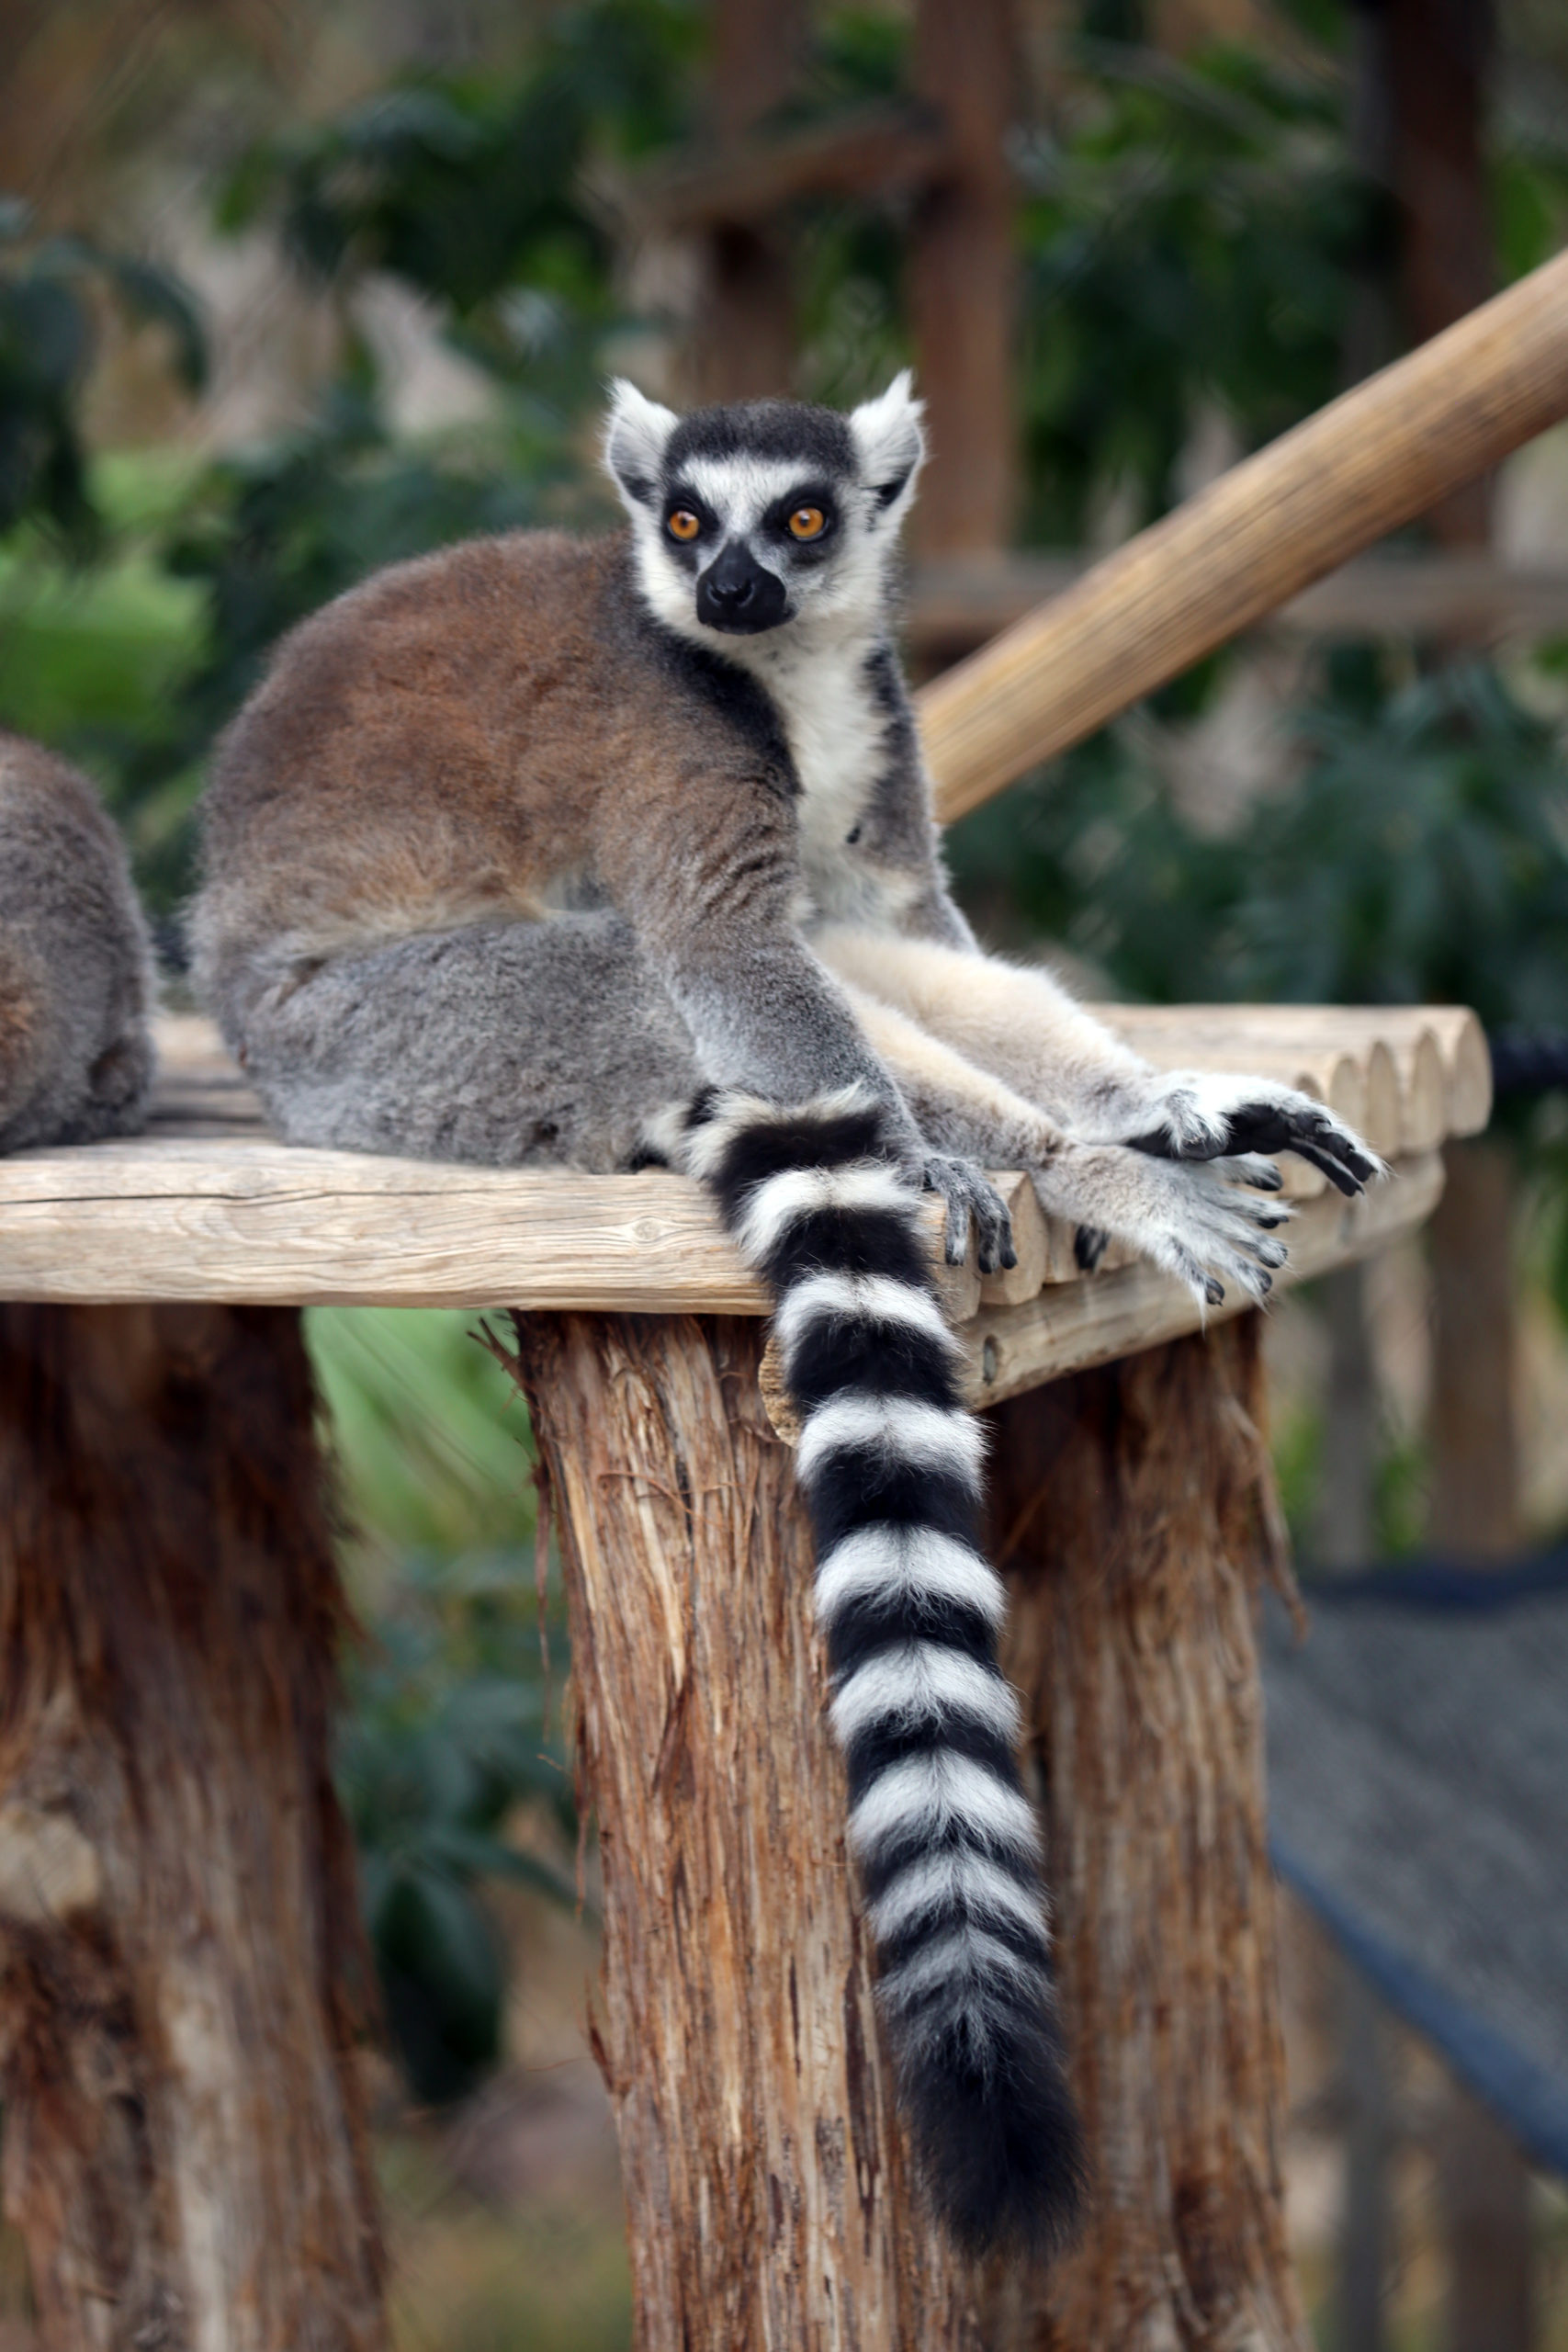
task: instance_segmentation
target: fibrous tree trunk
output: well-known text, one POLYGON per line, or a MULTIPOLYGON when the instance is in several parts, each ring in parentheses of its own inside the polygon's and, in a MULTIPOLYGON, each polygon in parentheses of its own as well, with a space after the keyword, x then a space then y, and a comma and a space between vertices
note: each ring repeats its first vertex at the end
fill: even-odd
MULTIPOLYGON (((706 232, 704 291, 695 343, 696 390, 705 401, 728 401, 789 394, 796 341, 790 222, 782 219, 718 220, 706 232)), ((717 0, 713 17, 714 51, 709 107, 717 153, 737 153, 791 96, 799 83, 808 39, 806 0, 717 0)))
POLYGON ((1016 2352, 1304 2352, 1309 2341, 1285 2238, 1280 2164, 1284 2088, 1276 1969, 1275 1902, 1266 1841, 1260 1686, 1253 1623, 1261 1581, 1284 1557, 1267 1449, 1257 1317, 1248 1317, 1013 1399, 996 1413, 992 1465, 994 1544, 1011 1592, 1009 1670, 1022 1691, 1039 1759, 1057 1927, 1061 1997, 1093 2173, 1089 2224, 1079 2247, 1037 2285, 996 2339, 1016 2352))
POLYGON ((598 1818, 604 1877, 604 1971, 593 2030, 616 2115, 627 2210, 639 2352, 912 2352, 978 2347, 969 2285, 909 2192, 846 1857, 844 1779, 824 1720, 825 1662, 812 1625, 810 1533, 794 1492, 790 1456, 767 1422, 757 1385, 764 1326, 750 1319, 570 1315, 518 1317, 518 1364, 560 1515, 585 1792, 598 1818))
POLYGON ((1007 152, 1007 133, 1020 113, 1021 54, 1013 0, 919 0, 913 61, 916 87, 944 122, 949 139, 948 164, 920 198, 910 237, 908 291, 919 389, 925 399, 931 452, 912 527, 927 559, 991 553, 1008 545, 1014 518, 1017 426, 1013 405, 1017 192, 1007 152))
POLYGON ((62 2352, 380 2352, 380 2260, 354 2045, 364 1973, 348 1841, 330 1781, 331 1715, 342 1611, 314 1426, 315 1400, 295 1314, 212 1306, 79 1308, 11 1306, 0 1307, 0 2041, 6 2209, 27 2240, 42 2344, 62 2352))

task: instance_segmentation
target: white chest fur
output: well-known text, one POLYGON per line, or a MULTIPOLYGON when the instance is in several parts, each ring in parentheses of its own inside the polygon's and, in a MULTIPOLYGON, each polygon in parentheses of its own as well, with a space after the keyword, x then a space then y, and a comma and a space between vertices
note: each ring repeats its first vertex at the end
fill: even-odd
POLYGON ((801 789, 800 816, 802 864, 812 899, 822 913, 847 911, 843 899, 862 895, 850 836, 862 819, 886 763, 889 715, 875 693, 866 669, 876 640, 857 636, 853 640, 758 647, 750 663, 779 711, 801 789))

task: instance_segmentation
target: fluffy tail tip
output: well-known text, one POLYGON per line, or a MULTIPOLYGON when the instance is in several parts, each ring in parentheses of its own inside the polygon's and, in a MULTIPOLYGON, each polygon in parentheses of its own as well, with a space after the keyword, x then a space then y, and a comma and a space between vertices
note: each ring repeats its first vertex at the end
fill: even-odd
POLYGON ((1087 2186, 1087 2169, 1079 2125, 1052 2031, 979 2063, 962 2030, 941 2046, 911 2053, 901 2069, 904 2101, 921 2177, 936 2212, 953 2241, 969 2256, 983 2256, 1003 2247, 1043 2260, 1064 2252, 1077 2233, 1087 2186))

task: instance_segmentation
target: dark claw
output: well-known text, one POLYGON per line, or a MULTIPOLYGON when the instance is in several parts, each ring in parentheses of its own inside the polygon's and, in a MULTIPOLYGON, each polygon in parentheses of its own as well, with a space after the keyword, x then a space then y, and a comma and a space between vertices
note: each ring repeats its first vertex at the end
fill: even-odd
POLYGON ((1208 1305, 1215 1306, 1223 1303, 1225 1295, 1224 1286, 1216 1277, 1210 1275, 1205 1277, 1205 1292, 1208 1305))
POLYGON ((1075 1261, 1081 1272, 1089 1273, 1096 1270, 1108 1246, 1110 1236, 1103 1230, 1086 1224, 1078 1226, 1075 1232, 1074 1244, 1075 1261))
POLYGON ((1277 1193, 1283 1189, 1284 1179, 1278 1168, 1271 1167, 1249 1176, 1247 1180, 1249 1188, 1270 1193, 1277 1193))
POLYGON ((1258 1216, 1255 1221, 1259 1230, 1271 1231, 1288 1223, 1289 1219, 1284 1215, 1258 1216))
POLYGON ((1258 1279, 1258 1288, 1262 1294, 1267 1295, 1272 1288, 1273 1279, 1272 1274, 1267 1271, 1260 1271, 1258 1279))

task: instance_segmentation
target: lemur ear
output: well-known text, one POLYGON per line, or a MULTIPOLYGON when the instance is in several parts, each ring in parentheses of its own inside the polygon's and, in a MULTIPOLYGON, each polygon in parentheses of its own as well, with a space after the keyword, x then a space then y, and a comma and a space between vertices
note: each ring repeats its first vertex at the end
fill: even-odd
POLYGON ((859 454, 864 480, 873 488, 880 516, 896 522, 908 505, 926 450, 922 426, 923 404, 913 395, 911 372, 905 368, 880 397, 854 409, 848 423, 859 454))
POLYGON ((679 421, 672 411, 648 398, 626 379, 615 379, 611 386, 611 404, 605 426, 604 455, 605 465, 629 508, 652 504, 667 441, 679 421))

